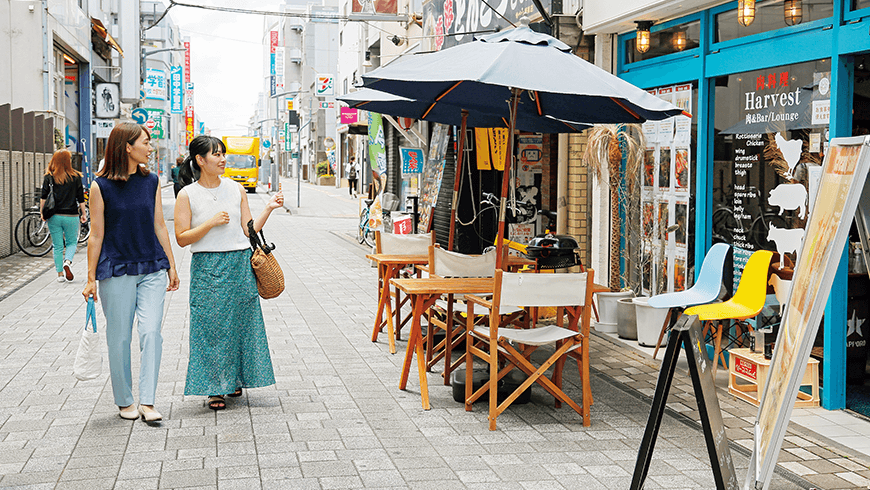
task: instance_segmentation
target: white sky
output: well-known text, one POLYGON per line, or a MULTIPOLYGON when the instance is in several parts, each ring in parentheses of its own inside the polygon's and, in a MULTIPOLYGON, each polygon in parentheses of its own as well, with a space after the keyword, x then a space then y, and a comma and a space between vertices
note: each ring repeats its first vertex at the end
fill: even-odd
MULTIPOLYGON (((194 106, 200 121, 210 128, 214 136, 245 134, 249 118, 255 112, 258 94, 262 91, 264 71, 263 67, 264 49, 262 45, 264 16, 221 12, 177 6, 169 10, 169 15, 181 31, 181 36, 189 36, 191 44, 191 80, 194 84, 194 106)), ((245 2, 234 0, 193 0, 188 3, 273 11, 278 10, 279 0, 260 0, 245 2)))

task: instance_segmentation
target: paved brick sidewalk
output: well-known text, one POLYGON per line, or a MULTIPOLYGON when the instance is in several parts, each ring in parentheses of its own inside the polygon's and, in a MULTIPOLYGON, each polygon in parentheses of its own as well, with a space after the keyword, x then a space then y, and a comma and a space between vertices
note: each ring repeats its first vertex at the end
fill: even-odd
MULTIPOLYGON (((450 388, 442 385, 438 373, 429 374, 432 410, 423 412, 414 375, 407 391, 397 390, 402 355, 389 355, 386 344, 368 341, 374 314, 376 273, 364 258, 366 250, 354 241, 356 203, 336 190, 303 186, 303 209, 273 215, 265 231, 285 271, 287 290, 280 298, 262 302, 277 381, 274 387, 248 390, 241 399, 229 399, 226 411, 214 412, 204 407, 204 398, 182 396, 187 363, 187 326, 190 253, 176 250, 182 289, 167 295, 164 325, 164 351, 156 406, 167 418, 157 426, 119 419, 106 374, 94 381, 77 382, 70 374, 85 309, 80 295, 85 261, 74 264, 75 283, 57 284, 51 271, 41 274, 0 303, 0 487, 49 488, 360 488, 592 488, 627 489, 649 408, 645 395, 658 363, 600 336, 592 337, 593 390, 592 427, 584 428, 574 411, 552 409, 552 399, 536 389, 531 404, 513 407, 499 418, 499 431, 488 431, 484 404, 469 413, 452 399, 450 388)), ((703 440, 691 414, 692 400, 675 389, 659 438, 646 489, 693 489, 714 487, 703 440)), ((749 426, 751 415, 720 394, 730 427, 740 431, 749 426)), ((775 475, 773 489, 808 488, 806 483, 784 469, 775 475)), ((733 453, 739 476, 745 474, 748 459, 737 450, 733 453)), ((580 397, 571 368, 566 373, 569 394, 580 397)), ((253 209, 262 208, 264 195, 250 195, 253 209)), ((163 198, 171 209, 171 189, 163 198)), ((792 437, 792 450, 802 445, 792 437)), ((106 323, 98 311, 100 327, 106 323)))

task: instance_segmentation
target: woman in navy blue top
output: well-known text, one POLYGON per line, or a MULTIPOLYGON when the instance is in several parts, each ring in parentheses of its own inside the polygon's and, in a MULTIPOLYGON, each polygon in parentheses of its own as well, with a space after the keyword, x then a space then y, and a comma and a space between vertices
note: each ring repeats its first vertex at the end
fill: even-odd
POLYGON ((136 419, 141 415, 146 422, 160 421, 163 417, 153 408, 162 349, 161 329, 165 293, 178 289, 179 282, 166 224, 163 217, 159 180, 146 166, 152 150, 149 131, 135 123, 121 123, 113 129, 107 141, 105 163, 92 184, 90 192, 91 234, 88 241, 88 278, 82 295, 96 299, 99 280, 99 296, 107 322, 106 331, 113 396, 123 419, 136 419), (132 392, 131 358, 130 348, 134 318, 138 320, 137 326, 140 348, 139 405, 137 409, 132 392))

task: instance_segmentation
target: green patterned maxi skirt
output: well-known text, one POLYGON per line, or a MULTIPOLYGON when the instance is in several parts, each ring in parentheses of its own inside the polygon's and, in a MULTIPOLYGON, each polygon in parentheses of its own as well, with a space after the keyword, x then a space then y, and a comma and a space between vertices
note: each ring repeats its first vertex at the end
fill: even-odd
POLYGON ((184 395, 219 395, 232 393, 238 388, 252 388, 273 385, 275 381, 255 278, 250 262, 252 250, 247 249, 239 251, 219 252, 199 252, 193 254, 191 264, 190 307, 190 354, 184 395))

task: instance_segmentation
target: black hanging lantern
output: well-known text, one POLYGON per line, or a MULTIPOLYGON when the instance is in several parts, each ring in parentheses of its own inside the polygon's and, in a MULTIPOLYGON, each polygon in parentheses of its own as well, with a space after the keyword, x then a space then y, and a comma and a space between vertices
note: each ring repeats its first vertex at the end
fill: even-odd
POLYGON ((756 4, 756 0, 739 0, 738 5, 738 22, 740 25, 745 27, 751 25, 755 18, 756 4))
POLYGON ((636 50, 640 53, 645 53, 649 51, 650 47, 650 29, 653 23, 652 21, 636 21, 637 26, 636 43, 636 50))
POLYGON ((784 19, 786 24, 790 26, 796 25, 802 23, 802 0, 784 0, 784 19))

